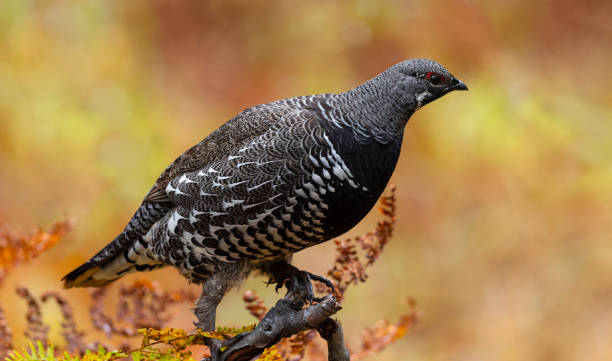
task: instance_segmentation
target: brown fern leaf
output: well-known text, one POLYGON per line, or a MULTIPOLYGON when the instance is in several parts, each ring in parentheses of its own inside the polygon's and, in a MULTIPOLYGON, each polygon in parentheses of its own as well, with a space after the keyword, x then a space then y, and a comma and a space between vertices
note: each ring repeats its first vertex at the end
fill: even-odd
POLYGON ((0 282, 2 282, 6 276, 9 269, 20 263, 36 257, 41 253, 56 244, 60 239, 62 235, 69 231, 73 222, 70 220, 64 220, 53 224, 50 231, 45 231, 39 228, 31 232, 27 235, 17 235, 9 229, 6 225, 0 225, 0 282))
POLYGON ((412 309, 410 313, 402 315, 396 323, 391 323, 386 320, 378 321, 373 328, 368 328, 363 332, 361 349, 357 352, 352 353, 351 357, 351 361, 355 361, 364 359, 370 355, 379 352, 387 346, 405 335, 419 320, 419 315, 415 310, 415 303, 413 299, 409 299, 409 304, 412 309))
POLYGON ((77 352, 80 353, 84 353, 86 349, 83 339, 84 333, 83 331, 78 331, 71 306, 66 299, 62 297, 56 292, 46 292, 41 297, 42 301, 46 302, 51 299, 55 300, 61 311, 64 319, 62 323, 62 335, 67 343, 67 350, 73 353, 77 352))
POLYGON ((104 303, 106 296, 107 287, 100 287, 92 290, 90 294, 92 301, 89 312, 94 328, 105 333, 107 337, 111 337, 114 334, 118 334, 128 336, 134 335, 136 332, 130 333, 123 330, 117 330, 112 318, 107 315, 104 310, 104 303))
POLYGON ((42 323, 42 315, 39 303, 25 286, 21 286, 16 289, 17 294, 25 300, 28 304, 28 310, 26 315, 27 323, 27 328, 25 332, 26 337, 34 343, 40 341, 45 347, 48 343, 48 336, 49 326, 42 323))
POLYGON ((146 280, 138 280, 128 286, 120 286, 116 318, 114 319, 104 312, 104 302, 107 288, 103 287, 91 291, 92 303, 90 310, 90 316, 95 328, 102 331, 109 337, 113 334, 125 336, 135 336, 139 328, 162 328, 169 318, 168 307, 175 303, 188 301, 193 302, 197 296, 191 291, 162 291, 157 283, 146 280))
POLYGON ((194 293, 186 292, 163 292, 158 283, 143 279, 136 281, 129 286, 122 286, 119 293, 120 297, 122 303, 118 306, 118 319, 122 319, 138 328, 161 328, 168 321, 169 316, 166 311, 169 306, 178 302, 193 301, 197 298, 194 293), (131 307, 127 306, 130 302, 126 301, 131 300, 131 307))
MULTIPOLYGON (((388 195, 382 197, 380 201, 381 205, 380 210, 384 217, 384 219, 378 223, 375 229, 363 235, 352 239, 338 240, 334 240, 336 247, 336 257, 333 266, 327 273, 334 284, 335 290, 335 295, 340 303, 343 299, 344 294, 350 284, 356 284, 367 280, 366 268, 373 265, 386 245, 392 237, 396 220, 396 202, 395 193, 396 187, 392 184, 388 195), (360 260, 357 244, 365 253, 365 261, 360 260)), ((321 292, 325 292, 327 288, 324 284, 317 284, 317 290, 321 292)))
POLYGON ((246 304, 245 307, 251 315, 255 317, 260 321, 263 319, 268 310, 264 303, 263 299, 257 295, 255 291, 251 290, 246 290, 243 295, 243 300, 246 304))
POLYGON ((382 197, 380 201, 381 205, 379 208, 380 212, 385 216, 385 220, 379 221, 374 231, 370 232, 363 236, 357 237, 357 241, 366 252, 365 256, 367 261, 363 267, 369 267, 375 262, 382 251, 391 238, 392 237, 396 220, 396 202, 395 193, 396 187, 392 184, 389 195, 382 197))
POLYGON ((12 333, 10 328, 5 317, 4 310, 0 306, 0 359, 3 359, 7 357, 13 348, 12 343, 12 333))
POLYGON ((334 264, 328 273, 335 287, 335 296, 341 301, 346 290, 351 283, 355 284, 359 282, 363 282, 368 278, 364 267, 358 256, 356 247, 352 239, 346 239, 344 240, 334 240, 336 247, 337 256, 335 260, 334 264))
POLYGON ((311 342, 317 335, 317 331, 312 329, 310 330, 303 331, 286 338, 282 339, 277 346, 279 351, 282 356, 283 360, 288 361, 299 361, 303 359, 305 355, 307 349, 311 342))

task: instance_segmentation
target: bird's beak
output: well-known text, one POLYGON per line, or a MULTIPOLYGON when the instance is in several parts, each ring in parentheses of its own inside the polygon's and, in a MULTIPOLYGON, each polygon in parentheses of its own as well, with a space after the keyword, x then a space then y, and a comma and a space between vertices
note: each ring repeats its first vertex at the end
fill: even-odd
POLYGON ((463 82, 457 79, 453 79, 453 80, 450 87, 452 91, 453 90, 468 90, 468 89, 467 85, 463 82))

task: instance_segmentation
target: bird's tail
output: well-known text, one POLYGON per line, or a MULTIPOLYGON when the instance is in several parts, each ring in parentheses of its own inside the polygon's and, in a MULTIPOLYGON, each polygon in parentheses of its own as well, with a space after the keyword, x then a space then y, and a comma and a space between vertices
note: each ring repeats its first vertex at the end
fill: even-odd
POLYGON ((88 261, 66 275, 62 280, 64 288, 79 287, 95 287, 104 285, 113 281, 128 273, 139 271, 147 271, 165 266, 153 252, 150 240, 147 236, 167 211, 167 205, 160 203, 143 203, 128 224, 123 232, 88 261))
MULTIPOLYGON (((140 271, 147 271, 159 268, 165 265, 149 252, 145 240, 138 240, 128 246, 119 248, 115 246, 121 241, 116 239, 88 261, 66 275, 62 280, 64 288, 79 287, 95 287, 104 285, 113 281, 129 273, 140 271)), ((117 238, 123 237, 123 234, 118 237, 117 238)))

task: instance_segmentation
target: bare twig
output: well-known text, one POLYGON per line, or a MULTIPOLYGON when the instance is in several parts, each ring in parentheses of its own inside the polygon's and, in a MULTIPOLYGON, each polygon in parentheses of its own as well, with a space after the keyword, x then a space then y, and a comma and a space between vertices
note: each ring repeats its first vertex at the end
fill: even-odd
POLYGON ((317 328, 322 338, 327 341, 328 349, 328 361, 339 361, 350 360, 350 355, 345 345, 342 328, 338 322, 330 318, 328 318, 317 328))

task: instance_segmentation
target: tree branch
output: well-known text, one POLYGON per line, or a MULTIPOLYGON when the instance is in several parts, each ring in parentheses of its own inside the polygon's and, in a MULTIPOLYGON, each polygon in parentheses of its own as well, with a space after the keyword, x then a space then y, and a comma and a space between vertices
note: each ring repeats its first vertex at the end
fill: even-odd
POLYGON ((326 296, 321 302, 304 309, 304 301, 290 291, 283 299, 279 300, 273 308, 269 310, 262 320, 253 331, 235 336, 231 339, 224 341, 211 340, 210 350, 211 354, 210 361, 242 361, 251 360, 263 352, 265 348, 272 346, 283 338, 308 329, 316 329, 328 343, 329 361, 349 361, 349 354, 344 344, 342 330, 338 323, 328 317, 339 311, 341 307, 333 295, 326 296), (219 351, 223 347, 228 347, 223 351, 219 351))

